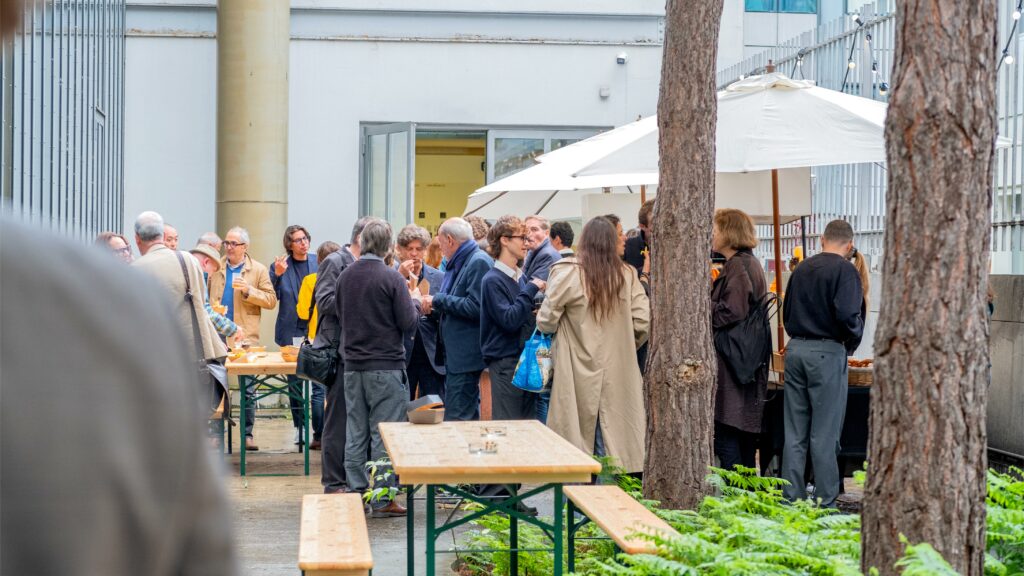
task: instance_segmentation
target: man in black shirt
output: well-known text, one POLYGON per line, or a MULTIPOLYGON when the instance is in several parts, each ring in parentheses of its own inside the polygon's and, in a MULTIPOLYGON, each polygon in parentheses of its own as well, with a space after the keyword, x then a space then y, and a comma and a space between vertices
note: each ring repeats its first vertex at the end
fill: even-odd
POLYGON ((859 274, 847 259, 853 251, 853 230, 846 221, 836 220, 828 224, 822 237, 823 252, 806 260, 792 273, 784 296, 783 317, 785 328, 791 339, 787 347, 785 367, 784 421, 785 437, 782 472, 789 485, 784 488, 784 495, 790 500, 807 498, 804 479, 808 444, 814 472, 815 495, 824 507, 834 507, 842 479, 838 470, 837 457, 847 398, 847 357, 860 345, 864 323, 864 301, 859 274))

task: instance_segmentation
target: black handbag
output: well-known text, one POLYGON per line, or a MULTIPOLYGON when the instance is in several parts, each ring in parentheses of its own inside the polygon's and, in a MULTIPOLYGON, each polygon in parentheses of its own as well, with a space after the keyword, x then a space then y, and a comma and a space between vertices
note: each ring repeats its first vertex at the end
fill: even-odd
POLYGON ((338 355, 335 347, 331 345, 324 347, 316 347, 305 338, 299 349, 296 365, 296 376, 329 387, 333 385, 338 369, 338 355))
POLYGON ((190 312, 193 338, 197 365, 197 375, 200 395, 208 395, 209 407, 215 410, 226 390, 226 380, 222 381, 218 374, 226 379, 226 373, 220 360, 207 361, 204 357, 203 347, 193 300, 190 281, 186 265, 181 252, 175 251, 178 260, 182 271, 185 283, 185 291, 184 300, 190 312), (211 364, 219 365, 211 369, 211 364))
MULTIPOLYGON (((743 386, 753 383, 762 368, 767 366, 771 358, 772 344, 770 320, 778 311, 778 298, 774 293, 768 292, 760 299, 752 303, 748 315, 743 319, 727 327, 715 331, 713 340, 716 351, 722 356, 728 369, 738 385, 743 386)), ((748 275, 751 273, 745 268, 748 275)))

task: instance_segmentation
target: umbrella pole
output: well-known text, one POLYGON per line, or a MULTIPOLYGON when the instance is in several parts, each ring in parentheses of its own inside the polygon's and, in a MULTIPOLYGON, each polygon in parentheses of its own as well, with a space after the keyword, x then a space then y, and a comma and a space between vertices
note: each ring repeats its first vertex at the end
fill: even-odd
POLYGON ((641 204, 644 204, 646 201, 646 185, 641 185, 640 188, 640 194, 641 204))
MULTIPOLYGON (((775 259, 775 277, 776 293, 781 296, 783 292, 781 272, 782 272, 781 241, 781 236, 779 198, 778 169, 771 170, 772 190, 773 214, 774 257, 775 259)), ((781 351, 784 347, 784 328, 781 312, 777 316, 778 339, 777 344, 777 349, 781 351)))

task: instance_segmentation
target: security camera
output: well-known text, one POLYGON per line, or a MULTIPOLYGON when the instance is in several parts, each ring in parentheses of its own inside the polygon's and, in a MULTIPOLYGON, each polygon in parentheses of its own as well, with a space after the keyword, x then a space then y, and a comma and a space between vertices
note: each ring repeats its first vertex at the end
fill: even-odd
POLYGON ((617 64, 623 65, 626 64, 626 63, 628 59, 628 55, 624 52, 620 52, 622 53, 617 54, 616 60, 617 64))

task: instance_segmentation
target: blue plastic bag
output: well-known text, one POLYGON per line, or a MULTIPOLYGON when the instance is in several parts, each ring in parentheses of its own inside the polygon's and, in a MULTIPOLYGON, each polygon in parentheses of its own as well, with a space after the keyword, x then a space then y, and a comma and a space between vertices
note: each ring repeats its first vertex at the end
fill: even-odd
POLYGON ((529 340, 527 341, 518 361, 512 382, 519 389, 530 392, 541 392, 549 388, 553 370, 553 366, 551 352, 552 336, 547 334, 540 333, 535 329, 529 340))

